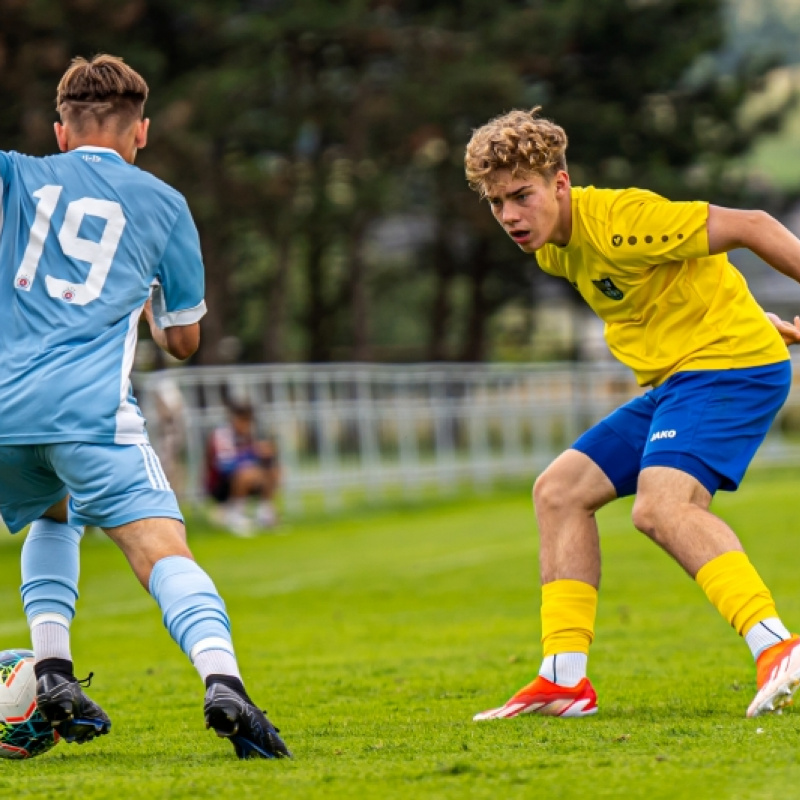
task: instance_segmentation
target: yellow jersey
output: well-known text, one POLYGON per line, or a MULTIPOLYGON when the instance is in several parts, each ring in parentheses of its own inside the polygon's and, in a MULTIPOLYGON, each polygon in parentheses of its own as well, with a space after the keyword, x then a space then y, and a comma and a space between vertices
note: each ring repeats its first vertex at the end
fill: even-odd
POLYGON ((672 202, 650 191, 635 189, 619 190, 571 187, 572 229, 570 241, 565 247, 547 244, 535 252, 542 271, 568 279, 605 324, 605 339, 614 356, 633 370, 640 385, 658 385, 677 371, 763 366, 788 360, 789 353, 781 337, 752 296, 741 273, 730 262, 725 254, 709 256, 707 228, 708 202, 672 202))

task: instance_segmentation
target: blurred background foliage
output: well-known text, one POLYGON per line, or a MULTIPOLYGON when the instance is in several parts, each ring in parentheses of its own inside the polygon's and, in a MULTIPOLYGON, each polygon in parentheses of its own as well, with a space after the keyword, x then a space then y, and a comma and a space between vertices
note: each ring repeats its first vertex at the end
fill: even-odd
POLYGON ((53 152, 54 87, 73 54, 118 53, 146 76, 152 90, 147 112, 152 120, 150 143, 136 162, 184 192, 197 221, 206 255, 208 308, 199 363, 246 361, 475 360, 530 357, 528 344, 545 277, 503 235, 463 179, 463 149, 472 129, 505 109, 538 105, 567 129, 573 183, 611 186, 640 185, 677 199, 694 197, 732 204, 758 203, 776 209, 792 200, 792 185, 754 178, 752 153, 782 126, 795 105, 796 85, 790 65, 799 27, 794 1, 762 0, 332 0, 0 0, 0 147, 38 154, 53 152))

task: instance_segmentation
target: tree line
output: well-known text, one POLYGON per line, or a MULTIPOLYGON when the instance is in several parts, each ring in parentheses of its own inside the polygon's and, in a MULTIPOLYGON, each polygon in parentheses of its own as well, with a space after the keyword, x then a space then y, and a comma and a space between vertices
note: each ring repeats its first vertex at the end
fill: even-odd
POLYGON ((137 162, 186 194, 200 231, 207 268, 207 313, 198 361, 481 360, 492 356, 492 325, 499 310, 514 302, 531 307, 541 281, 532 259, 519 255, 463 180, 463 148, 473 128, 508 108, 540 106, 568 130, 572 182, 612 186, 638 184, 673 197, 740 202, 749 189, 727 167, 761 135, 778 128, 792 98, 758 115, 743 113, 773 64, 769 59, 741 59, 723 68, 715 57, 725 41, 723 0, 258 0, 119 0, 0 0, 0 147, 38 154, 52 152, 55 84, 72 56, 109 52, 125 57, 150 83, 151 138, 137 162))

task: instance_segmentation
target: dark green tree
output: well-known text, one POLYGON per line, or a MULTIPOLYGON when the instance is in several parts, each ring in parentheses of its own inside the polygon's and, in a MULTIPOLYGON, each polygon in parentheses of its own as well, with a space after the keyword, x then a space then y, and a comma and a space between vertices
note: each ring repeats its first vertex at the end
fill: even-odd
POLYGON ((757 118, 741 114, 745 101, 758 89, 771 63, 763 59, 720 60, 725 28, 723 0, 346 0, 200 0, 189 4, 173 0, 72 0, 0 1, 0 146, 36 153, 52 152, 55 84, 73 54, 118 53, 143 72, 151 85, 151 142, 138 162, 184 192, 197 219, 207 264, 208 302, 200 359, 211 364, 226 356, 219 344, 238 336, 245 360, 367 359, 414 340, 402 357, 479 360, 488 356, 489 322, 512 298, 532 298, 531 261, 517 253, 464 182, 462 155, 472 129, 509 108, 542 105, 570 134, 569 157, 574 183, 645 186, 675 198, 702 197, 718 202, 742 202, 749 187, 731 178, 730 160, 746 152, 762 133, 778 128, 790 101, 757 118), (397 218, 413 220, 402 249, 376 235, 382 222, 397 218))

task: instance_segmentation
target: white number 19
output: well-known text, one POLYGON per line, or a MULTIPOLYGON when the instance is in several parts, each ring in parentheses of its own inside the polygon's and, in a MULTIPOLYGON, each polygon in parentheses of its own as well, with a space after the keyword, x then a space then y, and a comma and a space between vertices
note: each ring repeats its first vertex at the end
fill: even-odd
MULTIPOLYGON (((50 275, 44 277, 49 296, 83 307, 99 297, 118 247, 126 222, 122 208, 118 202, 85 197, 68 203, 62 226, 58 233, 58 240, 64 255, 90 263, 90 267, 85 283, 79 283, 57 278, 50 275), (94 216, 106 220, 101 240, 97 242, 78 236, 84 215, 94 216)), ((15 279, 15 287, 22 291, 30 291, 36 275, 50 228, 51 219, 59 200, 63 187, 56 185, 46 185, 32 194, 38 201, 34 222, 31 227, 29 241, 15 279)))

